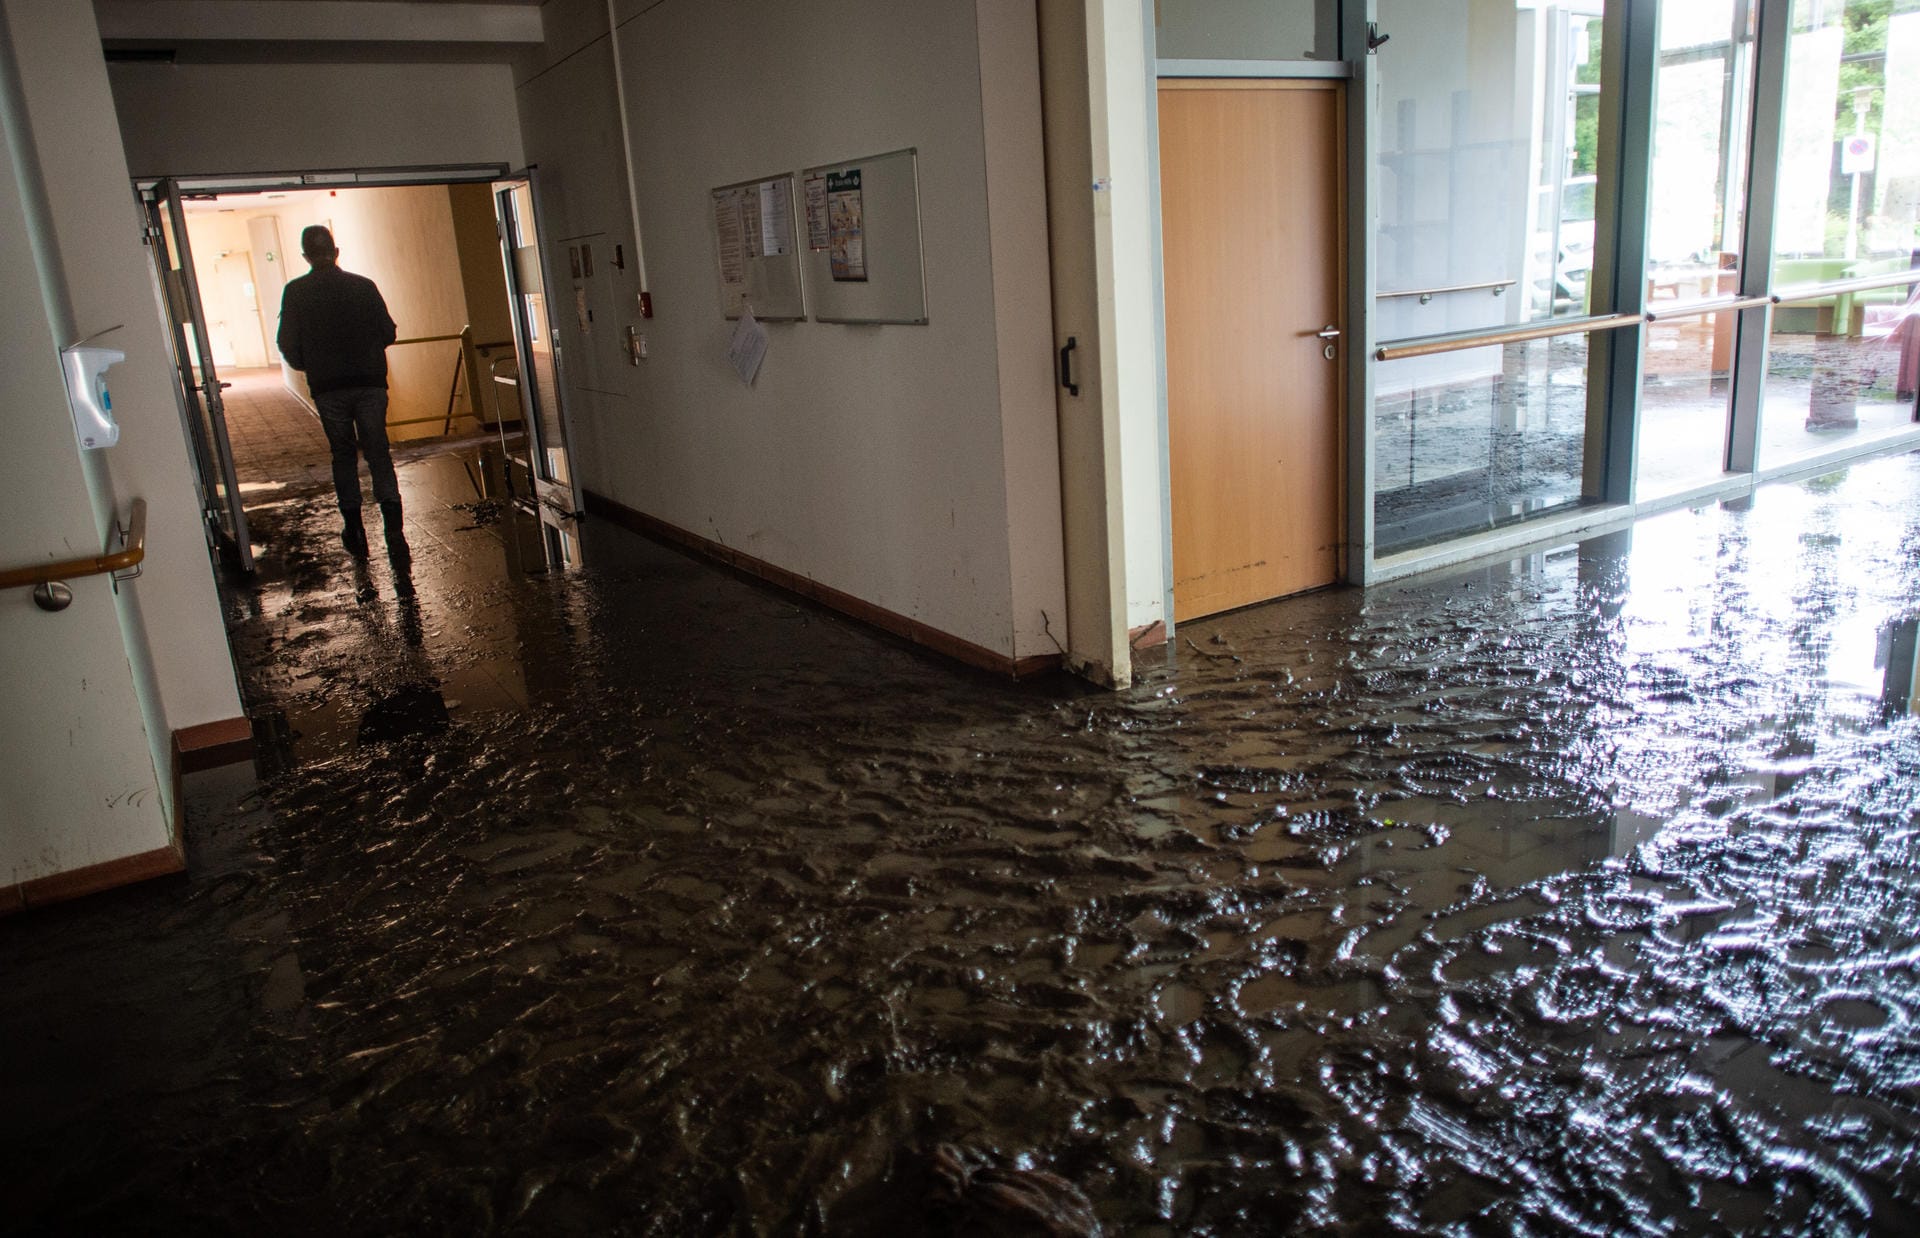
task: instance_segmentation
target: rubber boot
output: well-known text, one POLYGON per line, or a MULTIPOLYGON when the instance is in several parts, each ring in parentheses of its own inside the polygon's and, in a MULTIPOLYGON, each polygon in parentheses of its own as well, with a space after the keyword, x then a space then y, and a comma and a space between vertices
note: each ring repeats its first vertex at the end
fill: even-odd
POLYGON ((402 505, 398 500, 381 502, 385 539, 390 560, 396 563, 410 563, 410 549, 403 532, 402 505))
POLYGON ((346 508, 341 509, 342 522, 341 539, 349 554, 355 559, 366 560, 369 556, 369 544, 363 527, 361 509, 357 507, 346 508))

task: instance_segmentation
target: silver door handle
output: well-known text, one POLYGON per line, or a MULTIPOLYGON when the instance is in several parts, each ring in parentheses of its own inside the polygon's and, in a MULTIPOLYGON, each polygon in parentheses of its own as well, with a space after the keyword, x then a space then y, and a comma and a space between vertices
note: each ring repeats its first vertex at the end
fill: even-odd
POLYGON ((1325 340, 1331 340, 1339 338, 1342 333, 1336 326, 1329 324, 1327 327, 1315 333, 1316 337, 1325 340))

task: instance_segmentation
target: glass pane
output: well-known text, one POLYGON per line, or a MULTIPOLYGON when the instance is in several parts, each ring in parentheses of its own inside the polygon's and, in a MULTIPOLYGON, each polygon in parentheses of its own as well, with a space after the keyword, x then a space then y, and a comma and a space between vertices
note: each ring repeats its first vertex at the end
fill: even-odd
MULTIPOLYGON (((1920 0, 1793 0, 1784 143, 1781 161, 1774 261, 1774 289, 1902 271, 1913 265, 1920 194, 1920 0)), ((1859 335, 1863 319, 1834 323, 1837 333, 1859 335)))
POLYGON ((1768 468, 1908 430, 1914 423, 1914 390, 1920 375, 1920 292, 1910 299, 1904 286, 1868 293, 1841 294, 1780 305, 1774 309, 1765 403, 1761 420, 1760 466, 1768 468), (1834 323, 1861 323, 1856 333, 1832 330, 1834 323))
POLYGON ((1383 363, 1377 369, 1375 484, 1376 552, 1386 554, 1509 523, 1582 501, 1589 337, 1572 335, 1383 363))
MULTIPOLYGON (((1163 59, 1303 59, 1312 57, 1316 49, 1316 7, 1331 6, 1331 0, 1159 0, 1156 6, 1156 55, 1163 59)), ((1323 58, 1333 59, 1335 53, 1329 48, 1323 58)))
MULTIPOLYGON (((1648 308, 1657 311, 1739 293, 1741 205, 1744 201, 1754 60, 1752 54, 1756 8, 1726 0, 1695 0, 1661 7, 1649 221, 1648 308)), ((1653 325, 1646 332, 1638 462, 1640 498, 1658 498, 1724 476, 1735 314, 1726 313, 1653 325)))
POLYGON ((1736 294, 1739 286, 1740 205, 1743 201, 1753 67, 1751 15, 1736 28, 1735 0, 1694 0, 1690 5, 1664 5, 1661 23, 1649 229, 1649 308, 1736 294))
POLYGON ((1600 197, 1601 28, 1604 5, 1600 0, 1541 0, 1536 4, 1489 4, 1481 0, 1379 0, 1379 23, 1393 37, 1378 52, 1381 121, 1378 339, 1400 339, 1588 312, 1588 276, 1592 263, 1596 198, 1600 197), (1445 291, 1489 282, 1502 288, 1445 291))
POLYGON ((1724 474, 1729 403, 1729 368, 1737 314, 1729 312, 1649 325, 1645 333, 1644 375, 1641 404, 1641 435, 1638 453, 1639 499, 1657 498, 1720 479, 1724 474))

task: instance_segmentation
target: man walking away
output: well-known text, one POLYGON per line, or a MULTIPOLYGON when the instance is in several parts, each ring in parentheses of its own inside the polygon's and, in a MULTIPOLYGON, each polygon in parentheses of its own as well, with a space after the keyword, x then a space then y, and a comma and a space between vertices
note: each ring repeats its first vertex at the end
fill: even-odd
POLYGON ((367 559, 369 550, 361 515, 362 498, 355 451, 366 458, 376 499, 381 507, 389 556, 398 566, 411 561, 402 526, 401 503, 386 431, 388 397, 385 349, 395 341, 396 329, 379 290, 371 280, 339 269, 335 241, 326 226, 310 226, 301 233, 302 252, 312 270, 285 285, 277 343, 282 356, 296 369, 304 371, 331 450, 333 480, 343 521, 342 542, 355 559, 367 559))

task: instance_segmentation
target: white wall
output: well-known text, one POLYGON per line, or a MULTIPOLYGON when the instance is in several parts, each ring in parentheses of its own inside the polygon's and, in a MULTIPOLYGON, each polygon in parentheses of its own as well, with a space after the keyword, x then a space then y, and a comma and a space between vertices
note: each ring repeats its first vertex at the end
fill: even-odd
POLYGON ((145 497, 149 507, 148 560, 143 578, 120 592, 136 672, 150 677, 168 730, 236 718, 242 713, 213 577, 177 398, 170 349, 119 142, 119 131, 91 13, 87 6, 46 5, 10 0, 13 38, 78 334, 85 335, 120 323, 111 344, 129 355, 113 372, 114 407, 122 426, 122 441, 101 460, 109 474, 97 488, 96 508, 124 510, 133 497, 145 497))
MULTIPOLYGON (((641 368, 609 367, 599 378, 612 394, 590 405, 595 452, 580 464, 592 487, 629 506, 995 652, 1016 657, 1057 652, 1045 629, 1063 622, 1058 483, 1042 209, 1032 4, 943 0, 906 10, 884 0, 845 0, 804 6, 748 0, 727 6, 667 4, 633 16, 617 32, 640 187, 638 204, 656 318, 645 322, 651 357, 641 368), (727 368, 711 226, 710 187, 909 146, 918 148, 929 325, 771 324, 772 344, 757 384, 747 389, 727 368), (989 140, 983 91, 991 86, 994 138, 989 140)), ((530 155, 540 168, 550 274, 558 235, 627 231, 618 211, 618 155, 581 149, 605 130, 611 56, 596 49, 560 63, 520 88, 530 155)))
POLYGON ((130 169, 137 176, 336 169, 500 162, 517 168, 522 162, 511 71, 503 64, 120 64, 109 66, 130 169))
MULTIPOLYGON (((128 328, 111 339, 131 356, 110 375, 124 426, 122 446, 82 458, 73 433, 57 357, 63 318, 106 327, 132 313, 127 289, 144 270, 123 176, 105 204, 118 234, 99 232, 100 217, 66 213, 76 192, 95 191, 118 151, 89 8, 33 5, 8 0, 0 53, 9 129, 25 143, 0 156, 0 284, 10 292, 0 307, 0 405, 6 409, 7 450, 0 454, 0 564, 10 567, 97 555, 105 545, 103 513, 116 502, 115 484, 152 502, 150 580, 114 593, 105 576, 73 579, 73 605, 54 615, 37 610, 25 588, 0 592, 0 698, 9 705, 0 742, 0 888, 163 848, 168 845, 164 737, 151 656, 141 647, 142 610, 155 627, 154 653, 170 668, 208 634, 222 649, 216 663, 201 670, 226 692, 209 691, 221 718, 238 713, 203 548, 198 553, 198 579, 182 561, 180 542, 197 534, 197 518, 171 487, 148 490, 139 462, 124 458, 153 442, 153 423, 168 420, 178 447, 179 424, 166 389, 153 381, 161 359, 158 326, 128 328), (56 293, 47 299, 30 237, 25 184, 41 183, 61 235, 40 234, 56 293), (166 633, 165 623, 177 619, 196 632, 166 633), (12 111, 13 98, 25 100, 25 114, 12 111)), ((188 715, 209 703, 178 682, 172 703, 188 715)))

